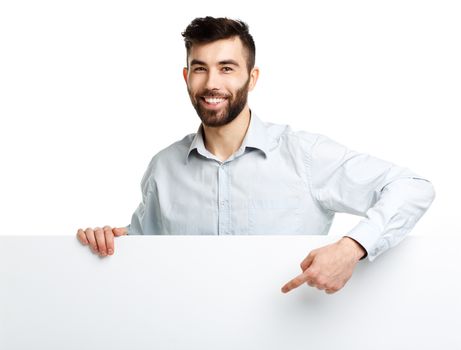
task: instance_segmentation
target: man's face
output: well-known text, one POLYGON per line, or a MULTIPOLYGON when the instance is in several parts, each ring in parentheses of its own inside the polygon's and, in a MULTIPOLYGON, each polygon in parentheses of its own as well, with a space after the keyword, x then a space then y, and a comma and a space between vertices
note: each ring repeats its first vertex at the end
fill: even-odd
POLYGON ((205 126, 216 127, 228 124, 236 118, 246 106, 248 93, 254 86, 257 76, 257 67, 249 75, 246 63, 246 51, 238 37, 223 39, 211 43, 194 45, 191 47, 188 59, 188 69, 184 68, 184 76, 191 102, 205 126))

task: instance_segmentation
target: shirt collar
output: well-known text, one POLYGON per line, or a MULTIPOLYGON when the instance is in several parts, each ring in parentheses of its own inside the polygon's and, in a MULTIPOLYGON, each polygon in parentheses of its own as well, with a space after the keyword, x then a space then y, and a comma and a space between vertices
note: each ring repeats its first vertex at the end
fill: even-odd
MULTIPOLYGON (((255 114, 250 111, 250 121, 248 129, 246 134, 243 140, 240 150, 244 150, 247 148, 254 148, 260 150, 265 156, 267 158, 269 151, 270 140, 270 136, 265 125, 255 114)), ((192 150, 196 149, 198 153, 203 154, 201 155, 209 154, 209 152, 205 147, 203 140, 203 127, 201 123, 193 139, 186 156, 186 163, 188 162, 189 156, 192 150)))

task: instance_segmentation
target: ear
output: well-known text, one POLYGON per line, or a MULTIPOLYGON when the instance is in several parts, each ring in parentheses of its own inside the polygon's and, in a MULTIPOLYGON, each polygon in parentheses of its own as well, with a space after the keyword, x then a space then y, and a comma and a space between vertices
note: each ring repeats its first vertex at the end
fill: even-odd
POLYGON ((183 69, 183 76, 186 83, 187 85, 188 75, 188 69, 189 68, 185 67, 183 69))
POLYGON ((258 79, 259 75, 259 69, 258 67, 254 67, 250 73, 250 80, 249 84, 248 91, 252 91, 254 88, 258 79))

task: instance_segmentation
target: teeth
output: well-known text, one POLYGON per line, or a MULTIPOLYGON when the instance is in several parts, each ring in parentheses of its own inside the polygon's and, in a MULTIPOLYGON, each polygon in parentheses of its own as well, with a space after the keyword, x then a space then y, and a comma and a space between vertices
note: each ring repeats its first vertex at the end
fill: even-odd
POLYGON ((206 103, 217 104, 225 100, 226 99, 220 98, 205 98, 206 103))

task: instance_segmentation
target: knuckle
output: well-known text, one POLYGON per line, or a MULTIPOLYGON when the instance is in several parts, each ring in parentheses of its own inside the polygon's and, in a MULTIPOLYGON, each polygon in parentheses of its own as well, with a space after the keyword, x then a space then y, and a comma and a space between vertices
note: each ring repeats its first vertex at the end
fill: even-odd
POLYGON ((302 285, 300 284, 304 283, 304 278, 300 277, 298 277, 294 279, 293 282, 294 282, 293 284, 297 286, 302 285))
POLYGON ((343 286, 343 284, 339 282, 333 282, 335 283, 330 283, 330 287, 329 289, 336 291, 340 290, 343 286))
POLYGON ((316 280, 317 284, 318 284, 325 287, 329 284, 328 283, 324 278, 320 277, 319 276, 316 280))
POLYGON ((306 271, 306 275, 309 279, 314 280, 316 280, 318 277, 318 273, 317 271, 313 269, 310 269, 306 271))

